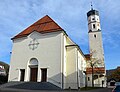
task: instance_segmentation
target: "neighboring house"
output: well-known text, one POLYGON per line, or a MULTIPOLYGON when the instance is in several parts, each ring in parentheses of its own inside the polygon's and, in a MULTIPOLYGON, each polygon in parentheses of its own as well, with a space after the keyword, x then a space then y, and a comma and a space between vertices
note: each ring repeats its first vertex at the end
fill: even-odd
POLYGON ((116 80, 113 78, 112 78, 108 80, 107 83, 107 87, 110 88, 114 88, 115 86, 116 80))
POLYGON ((118 67, 115 69, 106 70, 107 82, 107 86, 108 88, 112 88, 117 85, 120 85, 120 67, 118 67))
POLYGON ((6 76, 6 72, 4 66, 2 65, 0 65, 0 76, 6 76))

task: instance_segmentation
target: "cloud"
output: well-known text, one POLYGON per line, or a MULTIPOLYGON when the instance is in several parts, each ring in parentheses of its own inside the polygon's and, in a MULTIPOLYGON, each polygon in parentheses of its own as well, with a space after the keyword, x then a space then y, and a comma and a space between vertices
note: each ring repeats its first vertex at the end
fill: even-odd
MULTIPOLYGON (((0 26, 0 33, 1 31, 0 38, 0 43, 2 43, 2 45, 0 45, 0 59, 2 59, 2 57, 7 55, 11 50, 12 44, 10 40, 10 38, 17 34, 39 19, 43 17, 44 15, 48 15, 54 20, 65 30, 72 40, 76 43, 82 48, 83 52, 87 52, 86 48, 88 48, 88 35, 87 18, 86 14, 90 9, 90 4, 91 0, 63 0, 65 1, 59 0, 13 0, 3 0, 1 1, 0 2, 0 12, 1 10, 0 17, 0 21, 1 19, 0 26)), ((120 1, 118 0, 112 1, 114 0, 106 0, 108 1, 102 0, 92 0, 94 9, 96 9, 98 10, 100 14, 101 24, 103 36, 103 41, 107 49, 108 48, 116 48, 118 49, 120 45, 120 42, 116 40, 120 40, 120 33, 119 31, 120 27, 120 23, 119 18, 120 20, 120 15, 119 13, 120 9, 119 5, 120 1)))

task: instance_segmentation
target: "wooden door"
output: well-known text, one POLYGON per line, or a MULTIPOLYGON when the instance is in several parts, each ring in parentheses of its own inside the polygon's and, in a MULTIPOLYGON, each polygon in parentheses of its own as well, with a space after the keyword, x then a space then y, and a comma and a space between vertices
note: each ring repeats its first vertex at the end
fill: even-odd
POLYGON ((31 68, 30 79, 30 81, 35 82, 37 82, 37 80, 38 68, 31 68))
POLYGON ((47 80, 47 69, 45 68, 46 69, 41 69, 41 82, 46 82, 47 80))

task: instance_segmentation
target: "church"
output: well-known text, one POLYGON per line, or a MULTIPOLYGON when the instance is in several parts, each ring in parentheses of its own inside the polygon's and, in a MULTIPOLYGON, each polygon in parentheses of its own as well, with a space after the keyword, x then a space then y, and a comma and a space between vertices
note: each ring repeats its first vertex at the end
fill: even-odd
MULTIPOLYGON (((91 68, 89 65, 90 60, 91 62, 91 54, 89 54, 85 55, 77 44, 73 42, 69 36, 67 34, 64 29, 63 29, 51 18, 47 15, 42 18, 12 38, 13 44, 13 45, 10 64, 9 77, 8 81, 14 81, 35 82, 49 82, 61 88, 62 89, 69 89, 67 88, 76 89, 81 88, 87 86, 91 86, 92 84, 91 73, 92 75, 91 68)), ((98 11, 91 9, 87 14, 88 19, 89 39, 90 53, 95 50, 96 52, 97 53, 93 54, 94 57, 99 59, 99 66, 93 68, 94 71, 100 71, 98 73, 94 72, 94 76, 96 73, 97 77, 94 81, 97 85, 95 86, 101 86, 101 81, 104 82, 102 86, 104 85, 105 87, 105 74, 104 57, 102 43, 102 38, 101 33, 99 16, 98 11)))

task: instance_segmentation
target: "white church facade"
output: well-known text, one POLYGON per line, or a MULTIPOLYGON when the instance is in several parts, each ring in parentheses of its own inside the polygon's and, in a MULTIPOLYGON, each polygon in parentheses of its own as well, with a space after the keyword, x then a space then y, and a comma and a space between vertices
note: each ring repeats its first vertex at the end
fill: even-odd
MULTIPOLYGON (((16 81, 35 82, 49 82, 54 84, 62 89, 66 89, 70 88, 73 89, 77 89, 83 87, 87 85, 92 86, 88 84, 86 84, 88 80, 87 79, 89 76, 86 76, 87 73, 90 74, 86 71, 91 71, 87 67, 89 59, 88 60, 89 56, 84 55, 82 51, 78 45, 71 40, 64 30, 47 15, 42 18, 30 26, 20 33, 14 37, 12 39, 13 43, 13 47, 11 57, 9 76, 8 82, 9 81, 16 81)), ((104 66, 100 66, 99 68, 103 67, 104 66)), ((105 68, 103 71, 105 72, 105 68)), ((90 83, 91 85, 91 80, 90 83)))
POLYGON ((81 86, 84 86, 85 84, 84 79, 85 81, 84 73, 82 72, 86 70, 86 61, 84 55, 78 46, 73 42, 71 40, 67 35, 64 30, 55 23, 49 16, 46 16, 44 17, 24 31, 13 38, 13 47, 11 61, 10 66, 10 70, 9 81, 25 81, 44 82, 50 82, 62 88, 67 88, 71 87, 71 88, 75 89, 81 86), (42 29, 43 26, 43 31, 42 29))

